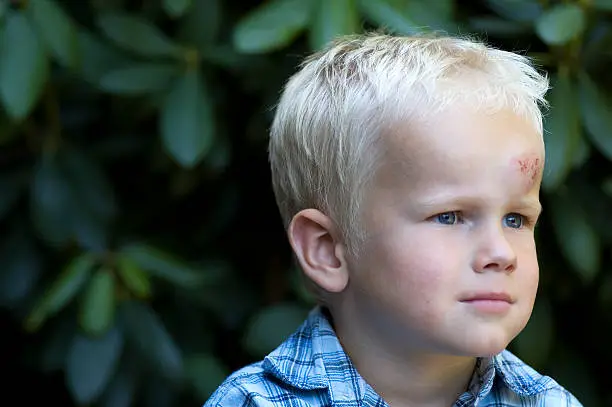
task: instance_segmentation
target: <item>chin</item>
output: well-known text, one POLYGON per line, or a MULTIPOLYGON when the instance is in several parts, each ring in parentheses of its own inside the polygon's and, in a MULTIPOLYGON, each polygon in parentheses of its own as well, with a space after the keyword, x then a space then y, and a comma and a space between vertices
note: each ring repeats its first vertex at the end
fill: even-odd
POLYGON ((456 344, 458 353, 463 356, 478 357, 489 357, 494 356, 505 350, 511 341, 511 338, 504 332, 484 332, 482 333, 476 333, 472 336, 463 338, 462 343, 456 344))

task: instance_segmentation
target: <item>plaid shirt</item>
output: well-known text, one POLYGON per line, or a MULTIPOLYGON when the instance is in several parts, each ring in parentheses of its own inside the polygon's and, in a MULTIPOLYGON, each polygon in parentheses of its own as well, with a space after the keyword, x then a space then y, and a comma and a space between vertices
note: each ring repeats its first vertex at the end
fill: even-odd
MULTIPOLYGON (((203 407, 295 407, 352 406, 387 407, 388 405, 359 374, 344 351, 325 313, 317 306, 298 330, 262 361, 240 369, 225 380, 203 407)), ((453 407, 465 407, 469 406, 488 407, 583 407, 578 400, 551 378, 539 374, 507 350, 489 359, 479 359, 468 389, 454 403, 453 407)))

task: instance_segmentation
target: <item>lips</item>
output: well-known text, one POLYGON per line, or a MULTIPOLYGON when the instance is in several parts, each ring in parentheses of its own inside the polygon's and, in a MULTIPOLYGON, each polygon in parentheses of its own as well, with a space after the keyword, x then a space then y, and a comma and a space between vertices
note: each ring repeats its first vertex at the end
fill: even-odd
POLYGON ((504 292, 480 292, 476 293, 470 294, 459 301, 466 305, 470 310, 479 314, 480 315, 489 315, 502 316, 507 314, 512 307, 514 301, 510 295, 504 292))
POLYGON ((514 302, 511 296, 504 292, 479 292, 477 293, 470 294, 459 300, 462 302, 488 301, 498 301, 510 303, 510 304, 514 302))

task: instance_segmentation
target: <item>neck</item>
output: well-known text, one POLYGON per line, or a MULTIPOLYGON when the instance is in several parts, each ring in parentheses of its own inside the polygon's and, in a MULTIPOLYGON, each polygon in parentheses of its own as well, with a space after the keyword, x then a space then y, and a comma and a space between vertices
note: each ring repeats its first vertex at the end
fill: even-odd
POLYGON ((459 396, 466 391, 474 370, 476 358, 425 353, 407 350, 404 345, 400 351, 387 343, 380 343, 374 335, 368 335, 362 330, 343 325, 341 321, 336 321, 335 327, 337 335, 343 347, 360 374, 369 385, 392 407, 409 406, 434 407, 453 405, 459 396))

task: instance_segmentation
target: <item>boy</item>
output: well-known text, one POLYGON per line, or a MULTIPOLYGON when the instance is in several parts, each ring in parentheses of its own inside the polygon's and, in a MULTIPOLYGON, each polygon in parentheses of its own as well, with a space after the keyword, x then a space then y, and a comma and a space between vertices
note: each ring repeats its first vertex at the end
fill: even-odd
POLYGON ((490 48, 472 40, 447 37, 400 37, 372 34, 342 37, 308 59, 288 83, 281 98, 271 130, 270 157, 275 192, 292 247, 304 273, 321 301, 298 331, 262 361, 233 373, 208 400, 205 407, 249 406, 582 406, 571 394, 549 377, 542 376, 504 349, 525 326, 531 314, 538 284, 538 265, 533 231, 540 212, 539 194, 544 158, 541 106, 549 84, 522 56, 490 48))

